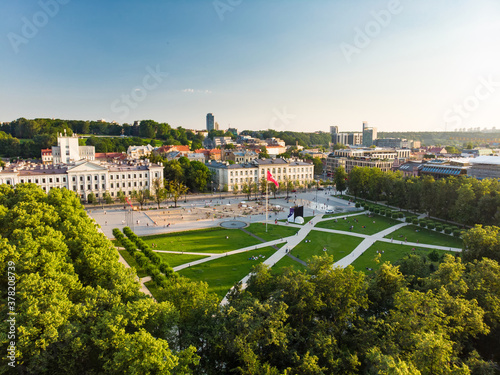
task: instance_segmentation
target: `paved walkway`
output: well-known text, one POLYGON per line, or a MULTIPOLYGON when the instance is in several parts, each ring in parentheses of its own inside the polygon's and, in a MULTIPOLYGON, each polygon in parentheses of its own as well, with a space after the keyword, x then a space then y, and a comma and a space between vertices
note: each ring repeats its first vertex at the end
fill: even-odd
MULTIPOLYGON (((402 223, 393 226, 370 236, 366 235, 362 235, 366 237, 350 254, 333 264, 336 267, 340 267, 344 268, 352 263, 369 248, 377 241, 381 240, 387 235, 409 224, 407 223, 402 223)), ((343 232, 343 234, 353 234, 353 232, 343 232)))
MULTIPOLYGON (((296 246, 302 242, 307 236, 314 227, 315 223, 322 218, 323 214, 321 214, 316 216, 307 223, 300 226, 300 230, 295 235, 284 238, 288 244, 284 245, 271 256, 264 261, 262 263, 271 267, 273 266, 286 255, 290 251, 296 246)), ((249 279, 251 275, 250 273, 241 280, 242 289, 246 288, 249 279)), ((228 300, 225 296, 221 303, 222 305, 227 304, 228 300)), ((269 246, 270 242, 263 244, 265 246, 269 246)))

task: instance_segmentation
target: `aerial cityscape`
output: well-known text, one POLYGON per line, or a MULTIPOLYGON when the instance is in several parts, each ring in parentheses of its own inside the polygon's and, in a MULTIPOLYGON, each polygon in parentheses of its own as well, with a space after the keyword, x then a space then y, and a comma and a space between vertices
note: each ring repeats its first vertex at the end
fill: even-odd
POLYGON ((2 83, 0 119, 0 156, 1 374, 266 374, 270 375, 317 374, 500 374, 500 126, 498 112, 500 55, 495 43, 500 31, 500 3, 491 0, 430 2, 380 1, 260 1, 96 1, 42 0, 30 3, 2 3, 2 83))

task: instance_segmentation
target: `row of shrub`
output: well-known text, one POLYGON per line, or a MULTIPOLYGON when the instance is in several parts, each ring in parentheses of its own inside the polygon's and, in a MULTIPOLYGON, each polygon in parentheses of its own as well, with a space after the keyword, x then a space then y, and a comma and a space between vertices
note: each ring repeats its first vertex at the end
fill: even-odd
MULTIPOLYGON (((440 232, 443 232, 450 235, 452 234, 456 237, 460 237, 463 231, 455 226, 447 226, 440 222, 436 222, 432 220, 424 219, 419 219, 415 216, 406 216, 406 222, 426 228, 440 232)), ((405 217, 404 213, 400 211, 394 211, 390 209, 383 206, 377 205, 371 205, 366 202, 356 202, 355 207, 359 208, 362 207, 366 210, 383 216, 390 217, 396 219, 405 217)))
POLYGON ((377 205, 371 205, 365 202, 356 202, 355 205, 356 208, 360 208, 363 207, 363 209, 383 216, 390 217, 395 219, 402 218, 405 216, 403 212, 399 211, 394 211, 390 209, 383 206, 377 205))
POLYGON ((178 275, 168 263, 163 261, 159 255, 152 251, 150 247, 132 231, 129 227, 124 227, 123 232, 127 237, 124 236, 118 228, 113 229, 113 234, 116 240, 120 242, 121 244, 130 255, 133 256, 139 266, 143 268, 146 272, 158 286, 165 286, 169 278, 177 278, 178 275), (138 247, 141 251, 137 251, 138 247))
POLYGON ((432 220, 426 219, 419 219, 415 216, 409 217, 406 217, 406 222, 411 223, 415 225, 419 225, 421 227, 426 228, 440 232, 443 232, 447 234, 452 234, 456 237, 461 236, 462 232, 458 227, 454 226, 447 226, 440 222, 436 222, 432 220))

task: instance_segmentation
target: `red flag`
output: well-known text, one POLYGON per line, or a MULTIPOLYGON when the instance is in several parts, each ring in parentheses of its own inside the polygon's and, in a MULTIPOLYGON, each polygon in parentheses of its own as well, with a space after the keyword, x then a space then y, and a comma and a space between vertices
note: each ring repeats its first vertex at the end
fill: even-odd
POLYGON ((270 171, 267 171, 267 181, 270 181, 274 183, 276 187, 280 187, 279 186, 278 182, 274 179, 270 171))
POLYGON ((133 208, 133 206, 129 199, 127 198, 129 197, 125 197, 126 202, 133 208))

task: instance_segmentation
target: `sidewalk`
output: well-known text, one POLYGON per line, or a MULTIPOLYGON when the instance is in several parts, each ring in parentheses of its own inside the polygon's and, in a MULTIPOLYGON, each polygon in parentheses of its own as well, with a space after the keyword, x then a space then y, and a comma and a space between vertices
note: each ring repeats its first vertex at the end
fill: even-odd
MULTIPOLYGON (((296 235, 291 236, 284 238, 288 245, 283 246, 272 255, 263 262, 262 263, 271 267, 273 266, 280 260, 285 256, 296 246, 301 243, 314 228, 314 224, 320 219, 322 218, 323 214, 320 214, 315 216, 316 217, 309 222, 313 222, 312 225, 308 223, 301 226, 301 228, 296 235)), ((249 274, 241 280, 242 288, 245 289, 251 274, 249 274)), ((271 246, 273 241, 259 245, 263 247, 271 246)), ((225 305, 228 301, 225 296, 220 305, 225 305)))

